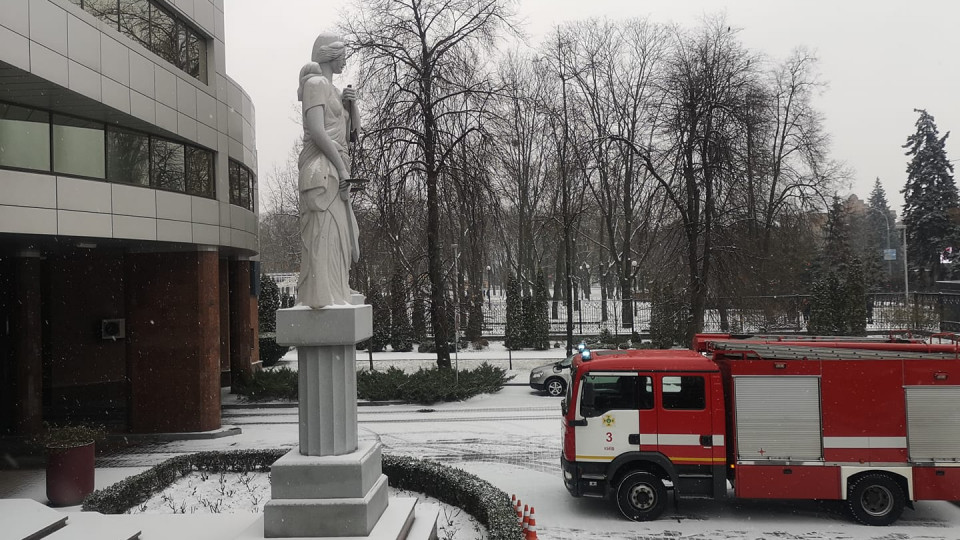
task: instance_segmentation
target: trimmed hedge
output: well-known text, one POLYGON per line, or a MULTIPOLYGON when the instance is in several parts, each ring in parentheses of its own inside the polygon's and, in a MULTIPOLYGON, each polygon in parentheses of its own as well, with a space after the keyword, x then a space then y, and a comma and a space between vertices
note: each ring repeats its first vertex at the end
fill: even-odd
POLYGON ((508 380, 505 369, 492 366, 485 362, 473 370, 461 370, 458 375, 454 370, 433 368, 427 369, 422 368, 410 375, 393 366, 385 371, 358 371, 357 376, 358 398, 377 401, 388 401, 397 400, 405 402, 429 405, 437 402, 462 401, 479 394, 499 392, 508 380))
MULTIPOLYGON (((522 540, 523 534, 514 509, 506 493, 472 474, 434 462, 405 457, 383 455, 382 467, 392 487, 426 494, 443 502, 463 509, 485 526, 490 540, 522 540)), ((225 472, 268 472, 272 463, 287 453, 290 449, 268 449, 264 450, 243 450, 224 452, 202 452, 174 457, 137 475, 129 477, 111 486, 94 492, 84 500, 82 510, 108 514, 121 514, 141 504, 182 477, 194 471, 225 472)))
POLYGON ((421 460, 410 457, 401 457, 384 455, 382 463, 383 471, 388 477, 391 486, 425 494, 451 505, 461 508, 475 518, 487 528, 489 540, 517 540, 524 537, 514 508, 508 495, 484 480, 472 474, 431 461, 421 460))
POLYGON ((123 514, 129 509, 144 503, 157 492, 164 489, 184 476, 194 471, 227 472, 268 472, 272 463, 287 453, 288 449, 270 449, 268 450, 244 450, 221 452, 202 452, 177 456, 134 476, 129 477, 104 489, 95 491, 84 499, 82 510, 99 512, 103 514, 123 514))
POLYGON ((273 370, 261 370, 248 377, 242 377, 236 389, 236 393, 248 401, 285 400, 291 400, 295 401, 298 399, 299 377, 298 372, 285 367, 273 370))

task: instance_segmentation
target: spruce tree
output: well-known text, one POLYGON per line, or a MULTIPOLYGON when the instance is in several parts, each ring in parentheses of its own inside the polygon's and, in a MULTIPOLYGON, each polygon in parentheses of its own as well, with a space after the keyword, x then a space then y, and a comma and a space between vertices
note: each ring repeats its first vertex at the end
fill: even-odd
POLYGON ((276 331, 276 312, 280 307, 280 298, 278 285, 266 274, 260 274, 260 293, 258 301, 258 327, 260 333, 270 333, 276 331))
POLYGON ((946 156, 945 145, 949 132, 941 137, 932 115, 921 109, 914 109, 919 114, 915 133, 909 136, 903 147, 907 149, 905 154, 911 157, 906 170, 908 177, 902 192, 904 196, 904 222, 907 232, 910 266, 921 271, 921 286, 929 287, 942 276, 940 257, 945 248, 954 246, 957 236, 957 226, 954 221, 958 207, 958 194, 953 175, 953 166, 946 156))
POLYGON ((507 349, 514 350, 523 348, 523 315, 521 291, 519 283, 514 275, 510 274, 507 279, 506 290, 506 314, 505 337, 504 345, 507 349))
MULTIPOLYGON (((871 248, 880 250, 891 249, 896 250, 898 245, 897 233, 895 229, 896 216, 890 207, 879 178, 877 178, 868 200, 868 212, 866 217, 870 234, 869 243, 871 248)), ((903 274, 897 272, 895 261, 886 261, 881 256, 882 276, 882 289, 893 290, 893 285, 897 276, 903 274)), ((898 254, 897 260, 902 260, 902 254, 898 254)))
POLYGON ((865 332, 866 318, 866 287, 862 261, 851 253, 849 238, 849 219, 845 206, 835 197, 827 217, 825 241, 813 271, 813 281, 811 293, 811 312, 808 330, 811 334, 826 335, 861 335, 865 332))
POLYGON ((413 347, 413 333, 407 306, 407 292, 404 274, 398 268, 393 274, 390 285, 390 345, 394 352, 410 352, 413 347))
POLYGON ((548 316, 548 294, 546 279, 541 268, 537 273, 530 313, 529 318, 531 322, 531 330, 530 335, 531 341, 530 345, 537 350, 547 350, 549 347, 549 338, 550 324, 548 316))
POLYGON ((390 310, 379 285, 374 284, 369 289, 367 301, 371 306, 373 311, 373 333, 369 341, 372 352, 382 352, 386 347, 390 340, 390 310))

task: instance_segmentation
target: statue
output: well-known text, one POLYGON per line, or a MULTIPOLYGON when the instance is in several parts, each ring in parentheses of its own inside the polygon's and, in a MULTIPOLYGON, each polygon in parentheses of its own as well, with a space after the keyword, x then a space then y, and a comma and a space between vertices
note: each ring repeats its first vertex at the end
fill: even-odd
POLYGON ((341 73, 346 63, 344 42, 336 35, 321 34, 314 43, 311 62, 301 68, 298 97, 302 104, 304 134, 303 147, 298 160, 299 176, 301 255, 301 268, 298 285, 298 305, 316 309, 331 305, 351 303, 351 291, 348 285, 348 277, 351 264, 359 258, 358 227, 350 201, 350 162, 347 145, 351 134, 359 129, 360 124, 355 90, 348 87, 341 92, 332 83, 332 75, 341 73))

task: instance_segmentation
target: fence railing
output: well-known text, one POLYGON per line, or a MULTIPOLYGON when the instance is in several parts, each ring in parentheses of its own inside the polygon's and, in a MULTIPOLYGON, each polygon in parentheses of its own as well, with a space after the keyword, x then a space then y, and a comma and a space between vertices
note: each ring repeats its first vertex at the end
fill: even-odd
MULTIPOLYGON (((806 332, 809 319, 810 295, 777 295, 718 299, 708 302, 705 314, 704 331, 737 333, 770 332, 797 333, 806 332)), ((867 296, 866 313, 866 328, 868 333, 882 333, 897 330, 928 332, 960 331, 960 294, 946 293, 911 293, 908 298, 902 293, 872 293, 867 296)), ((633 312, 633 323, 624 324, 621 299, 607 299, 605 312, 602 300, 582 299, 573 306, 573 333, 579 335, 596 335, 605 329, 615 335, 630 334, 635 330, 642 335, 650 333, 651 303, 643 300, 628 300, 633 312)), ((504 335, 506 322, 506 303, 504 297, 492 296, 484 305, 484 337, 499 337, 504 335)), ((567 322, 565 302, 548 303, 551 336, 565 335, 567 322)))

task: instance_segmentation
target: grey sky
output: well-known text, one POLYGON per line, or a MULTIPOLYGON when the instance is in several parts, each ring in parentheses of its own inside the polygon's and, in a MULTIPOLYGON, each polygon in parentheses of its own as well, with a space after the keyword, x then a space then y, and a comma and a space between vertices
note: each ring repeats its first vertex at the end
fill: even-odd
MULTIPOLYGON (((695 26, 704 14, 725 12, 731 25, 742 29, 740 36, 745 45, 774 59, 784 58, 793 48, 803 45, 818 54, 822 79, 829 85, 817 102, 832 140, 832 157, 845 162, 855 172, 850 191, 865 199, 879 176, 893 208, 900 213, 906 162, 902 147, 917 117, 914 108, 925 108, 934 116, 941 133, 956 131, 947 142, 948 157, 960 166, 960 66, 956 60, 960 47, 960 3, 952 0, 811 0, 784 2, 777 0, 518 0, 518 13, 524 20, 529 43, 535 47, 550 29, 563 21, 594 17, 649 16, 653 21, 695 26)), ((262 185, 275 166, 283 164, 300 132, 295 122, 296 82, 300 67, 309 60, 310 47, 318 32, 334 27, 346 2, 342 0, 225 0, 227 73, 249 92, 256 108, 259 175, 262 185)), ((343 87, 351 81, 335 81, 343 87)))

